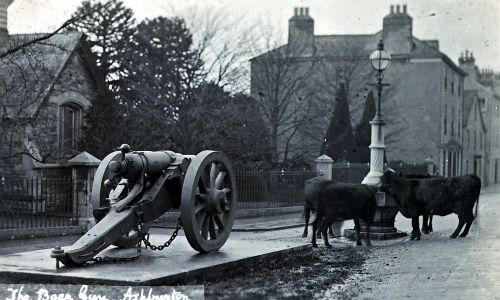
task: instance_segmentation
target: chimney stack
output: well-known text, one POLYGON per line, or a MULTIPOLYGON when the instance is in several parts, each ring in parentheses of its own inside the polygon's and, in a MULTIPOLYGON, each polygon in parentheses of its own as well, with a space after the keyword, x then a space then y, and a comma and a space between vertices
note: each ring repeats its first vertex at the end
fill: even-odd
POLYGON ((309 7, 300 7, 294 9, 295 15, 289 19, 289 24, 288 45, 291 51, 292 55, 297 56, 311 56, 313 53, 315 48, 314 45, 314 21, 309 14, 309 7))
POLYGON ((407 54, 411 52, 413 48, 412 19, 407 12, 407 5, 403 5, 403 10, 401 10, 401 5, 390 5, 390 14, 386 15, 383 20, 383 37, 385 48, 390 54, 407 54))

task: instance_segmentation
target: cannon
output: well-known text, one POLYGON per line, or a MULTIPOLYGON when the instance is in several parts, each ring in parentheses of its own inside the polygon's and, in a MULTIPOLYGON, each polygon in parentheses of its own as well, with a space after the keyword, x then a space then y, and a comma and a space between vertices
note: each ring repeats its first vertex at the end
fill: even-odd
POLYGON ((151 223, 171 209, 180 209, 180 218, 178 228, 181 223, 185 236, 192 248, 199 252, 211 252, 220 249, 228 238, 232 228, 237 199, 236 184, 233 170, 229 161, 223 153, 209 150, 203 151, 196 155, 185 155, 169 151, 130 151, 128 144, 123 144, 120 148, 106 156, 99 165, 94 177, 91 194, 91 202, 96 225, 72 245, 65 248, 57 247, 52 250, 51 257, 56 259, 58 267, 60 261, 66 266, 75 266, 82 265, 91 260, 103 250, 112 245, 124 248, 141 247, 141 241, 148 243, 145 239, 151 223))

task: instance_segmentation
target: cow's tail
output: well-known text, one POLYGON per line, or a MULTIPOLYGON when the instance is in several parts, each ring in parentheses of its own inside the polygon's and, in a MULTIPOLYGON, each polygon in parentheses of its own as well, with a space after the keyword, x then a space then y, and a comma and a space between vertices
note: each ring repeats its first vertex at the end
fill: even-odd
POLYGON ((474 175, 471 175, 474 180, 476 181, 475 191, 475 196, 476 200, 475 204, 476 204, 474 213, 474 217, 477 218, 478 218, 479 208, 479 202, 481 186, 481 180, 478 176, 474 175))

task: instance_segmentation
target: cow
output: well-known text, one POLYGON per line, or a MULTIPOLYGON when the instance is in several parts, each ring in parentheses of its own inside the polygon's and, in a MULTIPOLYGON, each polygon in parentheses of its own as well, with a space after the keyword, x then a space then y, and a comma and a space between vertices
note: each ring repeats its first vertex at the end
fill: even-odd
MULTIPOLYGON (((428 234, 431 232, 433 232, 433 228, 432 223, 433 215, 431 211, 425 213, 421 216, 423 217, 422 224, 422 231, 424 234, 428 234)), ((400 176, 406 178, 404 179, 416 180, 434 178, 441 178, 443 177, 437 176, 432 176, 428 174, 408 174, 404 175, 400 172, 400 176)))
POLYGON ((316 218, 313 222, 313 226, 312 243, 313 247, 317 247, 316 238, 316 233, 319 229, 323 235, 324 243, 327 248, 331 248, 327 234, 327 227, 337 220, 349 220, 353 218, 357 235, 356 245, 361 246, 362 244, 360 234, 360 219, 366 223, 366 245, 370 247, 370 227, 373 220, 376 208, 376 191, 374 187, 362 184, 348 183, 335 183, 325 180, 317 183, 310 199, 316 209, 316 218))
POLYGON ((430 212, 434 215, 445 216, 455 212, 458 215, 459 221, 457 228, 450 236, 450 238, 463 237, 467 236, 471 225, 475 217, 473 211, 474 205, 479 201, 479 197, 481 186, 481 182, 480 178, 474 175, 468 175, 443 178, 445 177, 414 180, 406 179, 398 175, 393 170, 387 169, 381 178, 381 184, 380 189, 392 195, 399 206, 400 212, 406 217, 412 219, 412 227, 411 240, 420 240, 421 234, 419 227, 419 216, 430 212), (465 229, 460 233, 465 224, 465 229))
MULTIPOLYGON (((311 211, 316 211, 313 201, 318 184, 323 181, 329 181, 321 177, 315 177, 305 181, 304 186, 304 209, 305 227, 303 232, 302 237, 307 237, 311 211)), ((334 236, 332 226, 328 226, 330 238, 334 236)), ((319 230, 317 238, 321 238, 321 233, 319 230)))

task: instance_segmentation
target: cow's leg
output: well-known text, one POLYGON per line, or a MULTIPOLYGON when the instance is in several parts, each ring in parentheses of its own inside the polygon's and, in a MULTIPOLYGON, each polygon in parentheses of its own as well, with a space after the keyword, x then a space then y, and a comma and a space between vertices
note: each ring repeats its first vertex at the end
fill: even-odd
POLYGON ((324 218, 321 227, 321 231, 323 236, 324 244, 327 248, 332 248, 332 247, 328 240, 328 236, 327 232, 333 220, 332 218, 324 218))
POLYGON ((314 219, 313 224, 312 240, 311 242, 313 247, 318 247, 316 241, 316 236, 318 229, 319 226, 321 222, 322 217, 318 212, 316 215, 315 221, 314 219))
POLYGON ((324 219, 318 224, 317 239, 321 239, 322 237, 322 232, 321 228, 323 227, 321 227, 324 220, 324 219))
POLYGON ((466 222, 464 217, 463 216, 459 216, 459 221, 458 225, 456 229, 450 237, 451 238, 456 238, 462 229, 466 222))
POLYGON ((473 221, 474 221, 474 217, 472 213, 468 216, 466 223, 466 225, 464 231, 458 236, 461 237, 466 237, 469 232, 471 226, 473 221))
POLYGON ((423 214, 422 233, 423 232, 425 234, 429 234, 428 221, 429 215, 427 214, 423 214))
POLYGON ((360 230, 360 226, 359 219, 354 219, 355 228, 357 236, 356 245, 358 246, 362 246, 360 230))
POLYGON ((335 236, 333 229, 333 224, 332 224, 328 226, 328 231, 329 237, 334 238, 335 236))
POLYGON ((305 226, 304 231, 302 235, 302 237, 307 237, 308 235, 308 228, 310 219, 310 215, 311 211, 309 208, 305 207, 304 208, 305 226))
POLYGON ((411 235, 410 240, 420 240, 421 234, 419 226, 419 216, 412 218, 412 231, 411 235))
POLYGON ((371 246, 370 234, 371 226, 371 220, 365 220, 366 226, 366 236, 365 240, 366 242, 366 246, 371 246))
POLYGON ((433 221, 433 215, 432 212, 429 216, 429 224, 428 226, 429 232, 433 232, 432 219, 433 221))

